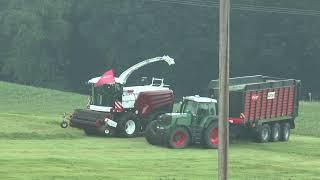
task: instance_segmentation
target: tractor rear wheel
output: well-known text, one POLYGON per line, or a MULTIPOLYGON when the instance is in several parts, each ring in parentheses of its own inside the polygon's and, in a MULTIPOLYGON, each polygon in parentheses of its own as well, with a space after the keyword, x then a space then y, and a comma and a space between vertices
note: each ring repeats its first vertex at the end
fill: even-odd
POLYGON ((177 127, 171 131, 169 136, 167 137, 169 138, 168 141, 169 147, 176 149, 180 149, 184 148, 190 144, 191 138, 189 133, 187 129, 183 127, 177 127))
POLYGON ((284 122, 286 123, 281 123, 280 138, 281 141, 289 141, 290 133, 290 128, 291 130, 290 125, 288 122, 284 122))
POLYGON ((204 136, 203 138, 204 142, 203 142, 206 147, 208 148, 217 149, 219 145, 219 135, 218 126, 218 122, 213 122, 204 132, 204 136))
POLYGON ((139 120, 135 114, 131 113, 126 113, 120 117, 118 123, 119 121, 119 124, 117 128, 118 133, 122 136, 127 137, 134 137, 138 134, 137 133, 141 131, 141 127, 139 121, 139 120))
POLYGON ((271 128, 271 135, 270 140, 274 142, 278 141, 280 137, 280 127, 279 123, 274 123, 271 128))

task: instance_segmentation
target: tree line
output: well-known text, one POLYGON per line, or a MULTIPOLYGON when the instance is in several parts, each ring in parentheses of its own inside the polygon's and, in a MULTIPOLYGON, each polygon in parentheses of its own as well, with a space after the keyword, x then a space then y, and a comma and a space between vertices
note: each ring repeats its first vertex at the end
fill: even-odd
MULTIPOLYGON (((139 61, 157 56, 169 55, 177 61, 175 67, 168 68, 165 64, 155 65, 144 68, 133 75, 130 82, 135 82, 138 77, 145 76, 163 77, 173 88, 178 96, 205 93, 209 80, 218 78, 218 61, 219 9, 212 6, 200 6, 144 0, 1 0, 0 4, 0 80, 15 82, 23 84, 73 91, 83 93, 87 93, 86 80, 101 74, 109 69, 114 68, 118 75, 127 68, 139 61)), ((282 77, 302 79, 305 94, 311 92, 316 95, 320 95, 319 71, 320 23, 316 7, 320 7, 320 2, 316 0, 305 2, 294 0, 271 0, 267 1, 239 0, 231 11, 231 76, 238 76, 259 74, 282 77), (316 10, 308 14, 304 13, 306 9, 316 10), (275 12, 270 7, 281 9, 275 12)))

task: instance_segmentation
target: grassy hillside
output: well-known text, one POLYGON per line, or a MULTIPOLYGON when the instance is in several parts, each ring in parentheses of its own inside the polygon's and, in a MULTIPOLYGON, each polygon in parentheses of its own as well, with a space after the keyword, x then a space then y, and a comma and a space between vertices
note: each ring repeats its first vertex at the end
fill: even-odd
MULTIPOLYGON (((217 151, 193 147, 182 150, 175 150, 148 145, 143 138, 134 138, 130 139, 114 138, 86 137, 83 132, 76 129, 60 129, 59 124, 63 112, 84 106, 86 102, 86 97, 76 94, 23 86, 8 83, 0 82, 0 131, 0 179, 110 179, 157 179, 161 180, 174 179, 216 179, 217 173, 217 151)), ((261 144, 245 141, 235 144, 231 144, 230 157, 230 175, 232 179, 320 179, 320 138, 307 136, 293 135, 290 141, 285 143, 281 142, 261 144)), ((297 122, 296 134, 319 136, 317 129, 318 125, 320 103, 302 103, 300 116, 297 122)))
POLYGON ((303 135, 315 136, 320 137, 320 129, 319 131, 320 125, 320 102, 301 102, 300 105, 300 109, 298 118, 296 120, 296 128, 293 132, 293 133, 303 135))

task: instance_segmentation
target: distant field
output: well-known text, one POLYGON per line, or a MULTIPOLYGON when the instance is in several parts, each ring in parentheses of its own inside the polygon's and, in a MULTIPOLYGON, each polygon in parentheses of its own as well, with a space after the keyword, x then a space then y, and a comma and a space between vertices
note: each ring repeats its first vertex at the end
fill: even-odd
POLYGON ((301 102, 300 105, 299 117, 296 120, 296 128, 293 132, 293 133, 301 135, 307 135, 320 137, 320 102, 301 102))
MULTIPOLYGON (((76 129, 60 129, 59 124, 63 112, 82 107, 86 104, 86 97, 76 94, 23 86, 8 83, 0 82, 0 131, 0 179, 85 179, 156 179, 160 180, 195 179, 216 179, 217 173, 217 151, 193 147, 182 150, 175 150, 148 145, 143 138, 135 138, 131 139, 90 137, 85 136, 83 132, 76 129)), ((281 142, 275 143, 259 144, 246 141, 231 145, 230 156, 230 173, 231 179, 298 179, 320 179, 320 135, 319 131, 320 103, 301 103, 300 115, 296 122, 297 127, 290 141, 285 143, 281 142)))

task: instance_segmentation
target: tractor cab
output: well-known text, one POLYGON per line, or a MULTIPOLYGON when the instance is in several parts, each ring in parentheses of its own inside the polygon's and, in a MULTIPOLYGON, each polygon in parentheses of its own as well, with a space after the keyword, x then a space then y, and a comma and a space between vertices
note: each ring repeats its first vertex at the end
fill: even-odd
POLYGON ((217 101, 214 99, 209 98, 205 97, 201 97, 196 95, 197 96, 192 96, 184 97, 183 102, 181 106, 180 112, 183 113, 189 113, 193 116, 192 117, 193 124, 200 124, 204 119, 209 117, 213 117, 217 115, 216 111, 216 107, 217 101))
POLYGON ((193 96, 184 97, 181 106, 179 113, 167 113, 161 116, 156 120, 150 123, 146 130, 146 140, 151 144, 166 144, 170 147, 175 148, 183 148, 191 143, 201 143, 206 146, 210 148, 217 148, 219 143, 218 132, 218 119, 216 110, 217 102, 215 99, 205 97, 201 97, 197 95, 193 96))

